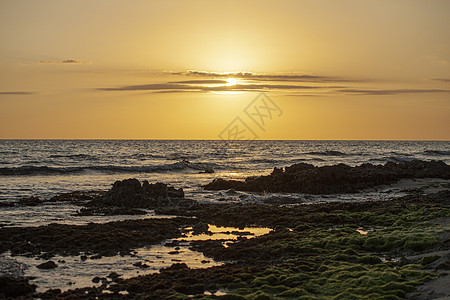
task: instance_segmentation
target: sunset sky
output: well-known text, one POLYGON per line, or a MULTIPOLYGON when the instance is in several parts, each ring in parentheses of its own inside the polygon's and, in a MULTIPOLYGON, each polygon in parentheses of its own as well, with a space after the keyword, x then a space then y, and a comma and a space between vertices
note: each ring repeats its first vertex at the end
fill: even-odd
POLYGON ((48 1, 0 0, 0 138, 203 139, 224 138, 223 132, 238 124, 255 135, 242 137, 265 139, 359 139, 450 140, 450 1, 442 0, 312 1, 228 1, 116 0, 74 1, 60 0, 48 1), (258 95, 266 97, 266 108, 260 105, 258 95))

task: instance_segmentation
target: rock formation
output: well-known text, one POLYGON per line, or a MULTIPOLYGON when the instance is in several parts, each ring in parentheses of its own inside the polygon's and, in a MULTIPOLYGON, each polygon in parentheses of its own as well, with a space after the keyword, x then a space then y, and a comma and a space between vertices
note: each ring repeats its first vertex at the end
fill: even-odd
POLYGON ((428 161, 412 160, 414 161, 398 163, 389 162, 384 165, 375 165, 367 163, 353 167, 343 164, 328 166, 317 167, 311 164, 303 163, 295 164, 289 167, 284 168, 275 168, 271 174, 266 176, 253 177, 249 177, 244 181, 216 179, 203 187, 208 190, 223 190, 232 189, 242 191, 267 192, 294 192, 314 194, 324 194, 347 193, 357 192, 364 189, 380 185, 394 183, 401 179, 426 178, 435 178, 450 179, 450 166, 441 161, 428 161))

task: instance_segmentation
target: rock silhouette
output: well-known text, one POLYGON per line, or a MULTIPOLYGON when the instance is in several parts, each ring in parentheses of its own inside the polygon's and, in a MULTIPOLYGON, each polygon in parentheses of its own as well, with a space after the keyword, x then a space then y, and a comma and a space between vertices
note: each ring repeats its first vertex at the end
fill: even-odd
POLYGON ((225 190, 232 189, 242 191, 265 192, 293 192, 313 194, 324 194, 351 193, 375 186, 394 183, 401 179, 426 178, 435 178, 450 179, 450 166, 441 161, 430 161, 412 160, 414 161, 398 163, 389 162, 384 165, 375 165, 366 163, 353 167, 343 164, 328 166, 317 167, 311 164, 303 163, 295 164, 285 168, 275 168, 271 174, 266 176, 253 177, 249 177, 243 181, 216 179, 203 187, 208 190, 225 190))
POLYGON ((175 188, 163 183, 158 183, 152 184, 147 181, 140 182, 139 180, 133 178, 120 181, 116 181, 110 191, 100 198, 92 201, 86 205, 89 206, 110 206, 130 208, 155 208, 161 206, 171 206, 186 205, 192 201, 184 199, 184 193, 182 188, 178 189, 175 188))

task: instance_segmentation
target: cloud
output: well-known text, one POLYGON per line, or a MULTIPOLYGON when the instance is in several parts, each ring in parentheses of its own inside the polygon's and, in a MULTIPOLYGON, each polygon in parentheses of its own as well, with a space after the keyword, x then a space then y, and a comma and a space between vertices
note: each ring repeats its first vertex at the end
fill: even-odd
POLYGON ((168 83, 164 83, 162 84, 154 84, 140 85, 126 86, 114 88, 99 88, 99 90, 108 91, 143 91, 164 90, 193 90, 191 89, 197 90, 200 88, 192 86, 182 84, 168 83))
POLYGON ((233 91, 237 92, 252 91, 279 91, 283 90, 296 91, 303 91, 307 90, 314 91, 329 89, 345 88, 341 86, 327 86, 331 82, 338 81, 337 79, 330 77, 312 75, 290 74, 256 74, 249 72, 240 72, 224 73, 201 71, 187 71, 185 72, 165 72, 171 75, 183 77, 182 80, 153 84, 123 86, 98 88, 98 90, 105 91, 148 91, 156 93, 202 92, 220 92, 233 91), (233 78, 237 80, 237 84, 230 84, 227 78, 233 78), (191 79, 188 77, 200 77, 197 79, 191 79))
POLYGON ((100 88, 97 90, 106 91, 149 91, 161 93, 180 92, 211 92, 234 91, 257 91, 280 90, 312 90, 325 88, 320 86, 289 85, 281 84, 248 84, 248 83, 232 85, 226 85, 227 81, 221 81, 201 80, 199 81, 189 81, 171 82, 160 84, 154 84, 138 85, 126 86, 111 88, 100 88), (211 84, 214 83, 217 85, 203 85, 206 84, 211 84))
POLYGON ((200 71, 194 70, 190 70, 185 72, 170 72, 171 74, 176 75, 193 76, 204 77, 227 78, 231 77, 235 78, 251 80, 258 81, 283 81, 306 82, 316 82, 320 83, 339 82, 360 82, 363 80, 357 80, 347 79, 336 77, 314 75, 300 74, 295 73, 275 74, 256 73, 248 72, 228 72, 222 73, 216 72, 200 71))
POLYGON ((63 64, 79 64, 83 62, 77 60, 71 59, 67 59, 60 62, 63 64))
POLYGON ((35 95, 38 94, 34 92, 18 91, 0 91, 0 95, 35 95))
POLYGON ((446 83, 450 83, 450 78, 435 78, 431 79, 434 81, 438 81, 446 83))
POLYGON ((403 94, 434 93, 450 93, 450 90, 434 89, 390 89, 382 90, 350 89, 342 89, 338 91, 348 94, 359 95, 396 95, 403 94))
MULTIPOLYGON (((300 74, 257 74, 249 72, 240 72, 224 73, 201 71, 188 71, 184 72, 167 72, 172 75, 184 77, 183 80, 160 83, 153 83, 141 85, 133 85, 113 87, 105 87, 96 89, 103 91, 146 91, 154 93, 173 93, 192 92, 197 93, 220 92, 284 92, 289 95, 316 96, 343 94, 352 95, 388 95, 411 94, 440 93, 450 93, 450 90, 440 89, 410 89, 406 88, 392 89, 372 89, 368 86, 363 87, 351 87, 345 82, 357 82, 359 86, 363 86, 361 83, 367 84, 367 81, 356 81, 324 76, 300 74), (232 85, 226 78, 233 78, 237 80, 237 84, 232 85), (189 77, 199 77, 191 80, 189 77), (345 83, 338 86, 338 82, 345 83)), ((441 81, 448 82, 446 79, 438 79, 441 81)))
POLYGON ((37 63, 39 64, 89 64, 89 62, 79 61, 81 60, 70 59, 66 59, 61 61, 47 60, 42 60, 37 63))
POLYGON ((183 81, 169 82, 172 83, 191 84, 226 84, 229 82, 225 80, 212 79, 210 80, 189 80, 183 81))

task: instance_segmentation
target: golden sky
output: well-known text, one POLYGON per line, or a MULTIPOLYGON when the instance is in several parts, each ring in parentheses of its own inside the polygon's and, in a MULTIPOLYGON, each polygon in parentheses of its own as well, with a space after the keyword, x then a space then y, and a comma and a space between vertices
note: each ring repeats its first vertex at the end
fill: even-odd
POLYGON ((108 0, 83 1, 75 0, 0 0, 0 138, 87 138, 152 139, 207 139, 230 138, 229 132, 238 132, 237 138, 282 139, 373 139, 450 140, 450 1, 382 0, 373 1, 347 0, 240 1, 108 0))

